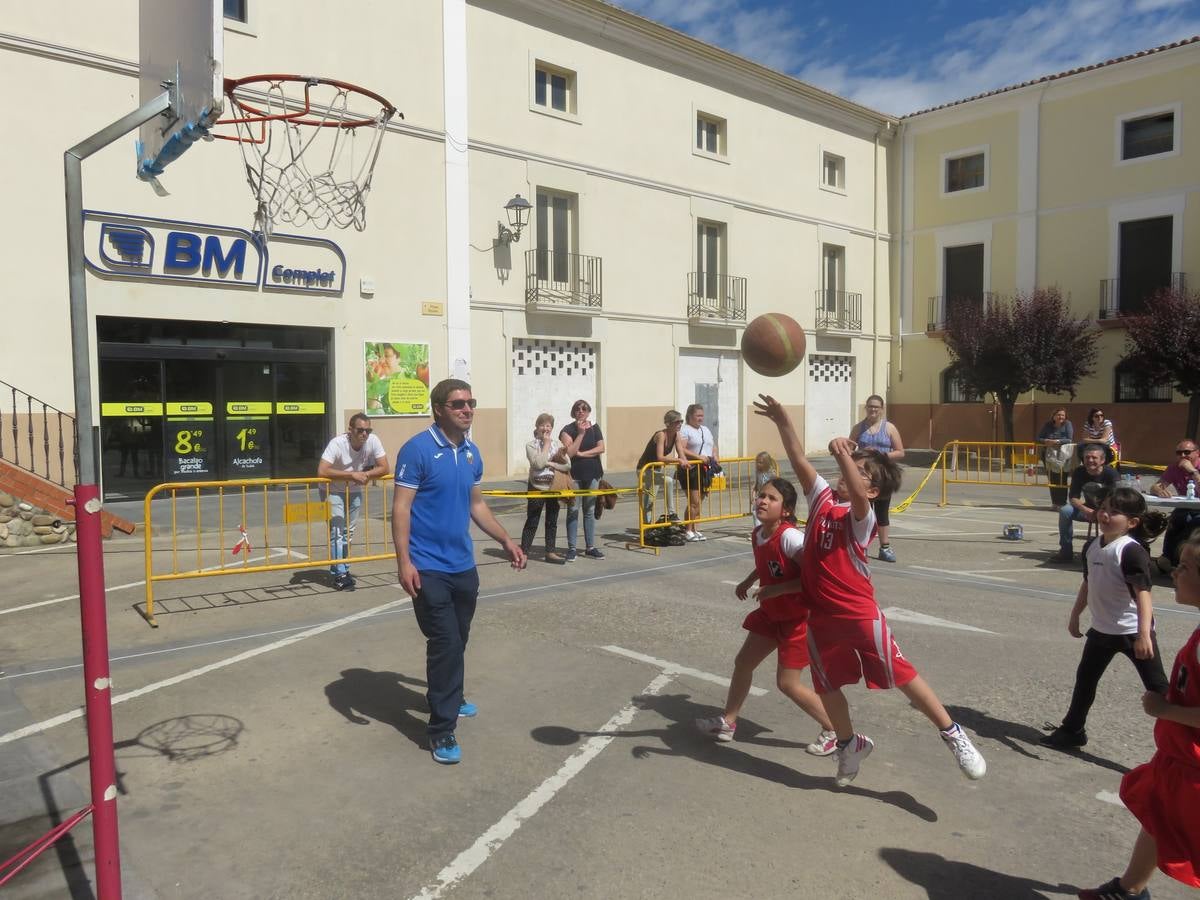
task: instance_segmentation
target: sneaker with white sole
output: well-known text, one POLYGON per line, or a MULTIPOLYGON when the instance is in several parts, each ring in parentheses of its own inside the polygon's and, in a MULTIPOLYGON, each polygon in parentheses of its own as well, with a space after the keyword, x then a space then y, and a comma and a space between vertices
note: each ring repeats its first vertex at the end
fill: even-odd
POLYGON ((460 705, 458 717, 463 718, 474 718, 478 713, 478 708, 475 704, 464 699, 460 705))
POLYGON ((986 774, 986 763, 965 732, 956 722, 949 730, 940 732, 942 738, 953 754, 960 769, 967 778, 973 780, 981 779, 986 774))
POLYGON ((453 732, 436 736, 431 739, 430 746, 432 758, 437 762, 444 765, 452 765, 461 762, 461 749, 453 732))
POLYGON ((892 563, 896 562, 896 554, 893 548, 889 545, 887 546, 881 546, 878 557, 881 561, 892 562, 892 563))
POLYGON ((703 536, 696 532, 686 532, 685 537, 686 542, 698 542, 704 540, 703 536))
POLYGON ((861 764, 872 752, 874 745, 873 741, 867 736, 856 733, 851 739, 848 745, 835 750, 838 763, 837 773, 835 777, 835 784, 840 787, 848 786, 857 776, 861 764))
POLYGON ((723 715, 694 719, 695 727, 703 733, 707 734, 721 742, 729 742, 733 740, 736 727, 736 722, 732 725, 728 724, 723 715))
POLYGON ((813 755, 823 757, 833 754, 837 748, 837 739, 835 731, 822 730, 815 741, 809 744, 805 748, 806 752, 813 755))

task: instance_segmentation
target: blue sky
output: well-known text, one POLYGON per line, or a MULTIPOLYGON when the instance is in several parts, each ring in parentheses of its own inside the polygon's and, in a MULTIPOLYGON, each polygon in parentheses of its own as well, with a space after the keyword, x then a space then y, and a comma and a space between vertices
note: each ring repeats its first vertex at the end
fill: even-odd
POLYGON ((619 6, 883 112, 901 115, 1011 84, 1097 62, 1200 34, 1200 0, 1049 0, 1035 4, 1026 0, 863 0, 831 3, 814 0, 609 0, 619 6))

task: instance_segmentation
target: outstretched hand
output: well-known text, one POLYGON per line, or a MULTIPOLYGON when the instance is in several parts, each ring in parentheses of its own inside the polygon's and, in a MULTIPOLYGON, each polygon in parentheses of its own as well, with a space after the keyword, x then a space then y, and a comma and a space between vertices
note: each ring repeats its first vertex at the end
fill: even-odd
POLYGON ((766 417, 777 424, 782 424, 789 420, 788 413, 782 404, 771 395, 759 394, 759 400, 752 401, 755 413, 766 417))

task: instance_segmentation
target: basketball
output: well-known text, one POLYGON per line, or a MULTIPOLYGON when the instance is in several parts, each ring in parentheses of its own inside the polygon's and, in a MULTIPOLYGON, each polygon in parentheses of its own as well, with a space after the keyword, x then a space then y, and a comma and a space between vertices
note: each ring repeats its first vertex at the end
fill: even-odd
POLYGON ((794 319, 782 313, 769 313, 757 317, 748 324, 741 338, 741 352, 746 363, 753 371, 764 376, 777 377, 788 374, 799 365, 805 354, 806 340, 804 331, 794 319))

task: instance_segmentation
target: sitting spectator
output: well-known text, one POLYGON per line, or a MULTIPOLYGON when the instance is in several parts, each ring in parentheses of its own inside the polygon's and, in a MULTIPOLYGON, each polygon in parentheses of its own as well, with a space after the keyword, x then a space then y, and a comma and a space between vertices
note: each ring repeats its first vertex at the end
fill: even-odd
MULTIPOLYGON (((1195 441, 1184 439, 1179 442, 1175 450, 1176 459, 1167 466, 1153 492, 1160 496, 1177 496, 1186 496, 1187 484, 1196 484, 1196 493, 1200 496, 1200 452, 1195 441)), ((1156 562, 1160 570, 1168 573, 1178 562, 1181 545, 1196 526, 1200 525, 1200 509, 1181 509, 1172 512, 1163 540, 1163 552, 1156 562)))
MULTIPOLYGON (((528 485, 530 491, 552 491, 555 472, 569 473, 571 467, 564 457, 562 444, 551 436, 555 418, 546 412, 536 418, 533 439, 525 446, 529 467, 528 485)), ((556 550, 556 544, 559 503, 557 498, 539 498, 528 498, 527 505, 527 518, 522 533, 521 542, 522 548, 528 556, 536 535, 538 524, 544 507, 545 511, 545 561, 553 563, 561 563, 565 560, 556 550)))
POLYGON ((641 474, 643 467, 651 463, 677 463, 683 456, 680 440, 680 430, 683 420, 682 414, 672 408, 663 415, 663 427, 651 436, 636 466, 642 481, 639 485, 643 520, 646 525, 654 521, 653 513, 658 483, 662 484, 666 515, 675 516, 673 472, 668 476, 668 469, 662 466, 652 467, 641 474))
POLYGON ((1059 510, 1059 528, 1060 548, 1058 554, 1052 558, 1052 562, 1069 563, 1073 561, 1073 521, 1095 522, 1097 510, 1104 496, 1117 485, 1117 475, 1114 469, 1105 465, 1105 455, 1103 446, 1089 444, 1083 448, 1083 465, 1076 468, 1071 477, 1067 503, 1059 510))
POLYGON ((1105 418, 1102 410, 1098 408, 1092 408, 1082 429, 1081 446, 1089 444, 1100 444, 1106 448, 1105 464, 1112 464, 1116 458, 1119 445, 1115 436, 1115 429, 1112 421, 1105 418))
POLYGON ((1042 454, 1048 477, 1051 502, 1055 509, 1061 508, 1067 502, 1068 474, 1069 465, 1063 466, 1058 457, 1050 452, 1074 442, 1074 432, 1072 423, 1068 420, 1066 408, 1059 407, 1054 411, 1050 420, 1045 423, 1037 434, 1036 441, 1043 446, 1042 454))

